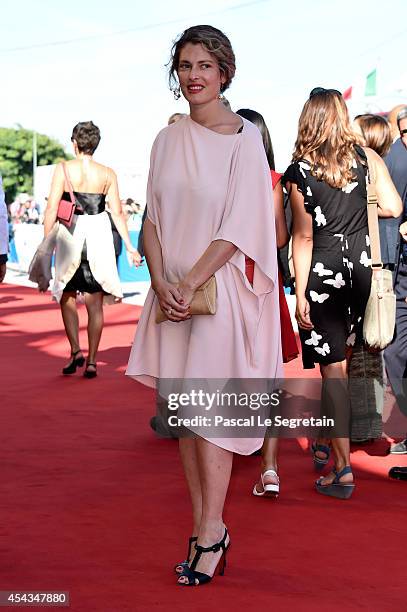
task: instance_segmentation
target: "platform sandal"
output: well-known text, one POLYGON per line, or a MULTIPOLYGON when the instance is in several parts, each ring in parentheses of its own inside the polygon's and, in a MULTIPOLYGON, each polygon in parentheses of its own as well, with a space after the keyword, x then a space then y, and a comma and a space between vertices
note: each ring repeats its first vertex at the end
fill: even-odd
POLYGON ((253 491, 253 495, 256 496, 272 497, 277 498, 279 494, 280 488, 280 481, 278 475, 276 471, 272 469, 268 469, 263 473, 261 475, 261 480, 263 491, 259 492, 257 489, 257 482, 254 486, 253 491), (269 475, 276 479, 277 483, 265 483, 264 478, 269 475))
POLYGON ((322 481, 323 477, 317 480, 315 484, 316 490, 320 493, 324 495, 334 497, 340 499, 349 499, 351 496, 355 488, 355 483, 346 483, 340 482, 340 478, 347 474, 352 474, 352 470, 350 466, 345 466, 342 470, 338 472, 335 468, 333 471, 335 477, 331 484, 322 485, 322 481))

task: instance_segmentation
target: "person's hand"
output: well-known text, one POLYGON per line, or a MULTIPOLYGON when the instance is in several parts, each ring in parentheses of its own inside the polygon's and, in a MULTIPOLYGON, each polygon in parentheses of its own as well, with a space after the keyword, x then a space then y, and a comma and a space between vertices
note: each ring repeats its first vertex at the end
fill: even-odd
POLYGON ((135 267, 139 267, 142 263, 142 258, 138 250, 132 246, 128 248, 127 247, 127 251, 132 263, 135 267))
POLYGON ((407 241, 407 221, 403 223, 402 223, 399 228, 399 231, 404 241, 407 241))
POLYGON ((183 303, 189 308, 195 293, 195 290, 190 286, 186 280, 187 279, 183 279, 178 285, 178 289, 183 299, 183 303))
POLYGON ((2 283, 4 279, 6 272, 6 263, 2 263, 1 265, 0 263, 0 283, 2 283))
POLYGON ((296 319, 300 328, 306 330, 310 330, 314 327, 310 319, 310 307, 308 302, 305 296, 297 296, 296 301, 296 314, 295 312, 296 319))
POLYGON ((174 322, 180 322, 191 318, 191 316, 188 312, 188 304, 185 303, 183 296, 179 290, 177 285, 169 282, 163 279, 153 283, 153 288, 155 292, 161 308, 168 318, 170 320, 174 322))

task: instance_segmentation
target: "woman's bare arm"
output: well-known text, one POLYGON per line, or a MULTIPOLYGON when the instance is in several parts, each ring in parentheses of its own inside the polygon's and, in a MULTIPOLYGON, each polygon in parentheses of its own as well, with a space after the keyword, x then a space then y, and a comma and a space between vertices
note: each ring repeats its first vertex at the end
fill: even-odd
POLYGON ((157 284, 164 279, 162 252, 160 243, 157 234, 155 225, 151 222, 147 216, 144 222, 143 231, 143 242, 145 255, 150 274, 152 287, 155 292, 157 284))
POLYGON ((183 280, 177 285, 168 282, 164 277, 164 271, 161 246, 155 226, 147 216, 144 224, 143 237, 145 254, 151 277, 152 287, 156 294, 162 308, 170 320, 178 322, 190 318, 188 311, 189 305, 197 288, 207 280, 230 259, 237 249, 232 243, 222 240, 213 241, 183 280))
POLYGON ((273 190, 275 215, 276 235, 277 248, 281 249, 288 243, 289 239, 289 235, 287 227, 284 209, 284 201, 283 190, 282 185, 280 180, 273 190))
POLYGON ((128 252, 132 255, 133 263, 138 266, 141 262, 141 257, 138 251, 131 243, 128 231, 126 220, 123 213, 120 201, 116 174, 113 170, 109 169, 109 173, 110 183, 108 191, 109 208, 115 225, 123 241, 128 252))
POLYGON ((164 277, 164 271, 161 245, 159 241, 155 225, 146 216, 143 229, 143 238, 144 250, 151 278, 151 285, 159 301, 161 308, 167 315, 170 320, 178 322, 191 317, 187 311, 188 306, 184 303, 184 299, 176 285, 167 281, 164 277))
POLYGON ((296 184, 287 183, 287 188, 290 194, 290 199, 293 216, 293 260, 295 272, 295 281, 297 305, 296 306, 296 316, 299 326, 304 329, 312 329, 312 324, 309 315, 309 304, 306 298, 306 289, 308 282, 312 258, 313 244, 313 239, 312 216, 305 211, 303 195, 298 190, 296 184))
POLYGON ((398 218, 401 214, 403 209, 401 199, 397 191, 391 178, 386 165, 380 156, 376 152, 369 148, 365 148, 368 159, 371 176, 372 181, 374 178, 378 202, 378 213, 380 217, 391 217, 398 218))
POLYGON ((64 191, 64 185, 65 179, 62 164, 58 164, 54 172, 50 191, 44 216, 44 236, 46 237, 52 229, 57 219, 58 207, 64 191))
POLYGON ((184 297, 185 303, 189 305, 196 290, 200 286, 205 282, 233 256, 238 248, 233 243, 223 240, 215 240, 209 246, 200 258, 195 264, 179 285, 180 291, 184 297))

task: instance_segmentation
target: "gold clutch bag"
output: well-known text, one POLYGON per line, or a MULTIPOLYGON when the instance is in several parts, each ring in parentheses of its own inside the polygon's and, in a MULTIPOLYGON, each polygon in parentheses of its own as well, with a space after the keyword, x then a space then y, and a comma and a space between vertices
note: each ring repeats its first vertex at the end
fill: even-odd
MULTIPOLYGON (((214 315, 216 312, 216 303, 217 289, 215 276, 213 275, 203 284, 197 289, 195 293, 189 308, 191 315, 214 315)), ((157 303, 156 322, 158 324, 168 320, 167 316, 162 310, 159 303, 157 303)))

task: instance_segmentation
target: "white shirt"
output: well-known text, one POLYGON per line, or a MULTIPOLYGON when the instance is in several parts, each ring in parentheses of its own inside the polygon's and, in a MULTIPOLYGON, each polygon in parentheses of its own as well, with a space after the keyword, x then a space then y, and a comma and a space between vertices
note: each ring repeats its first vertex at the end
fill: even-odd
POLYGON ((7 209, 5 201, 5 196, 3 188, 2 178, 0 174, 0 255, 8 254, 8 226, 7 209))

